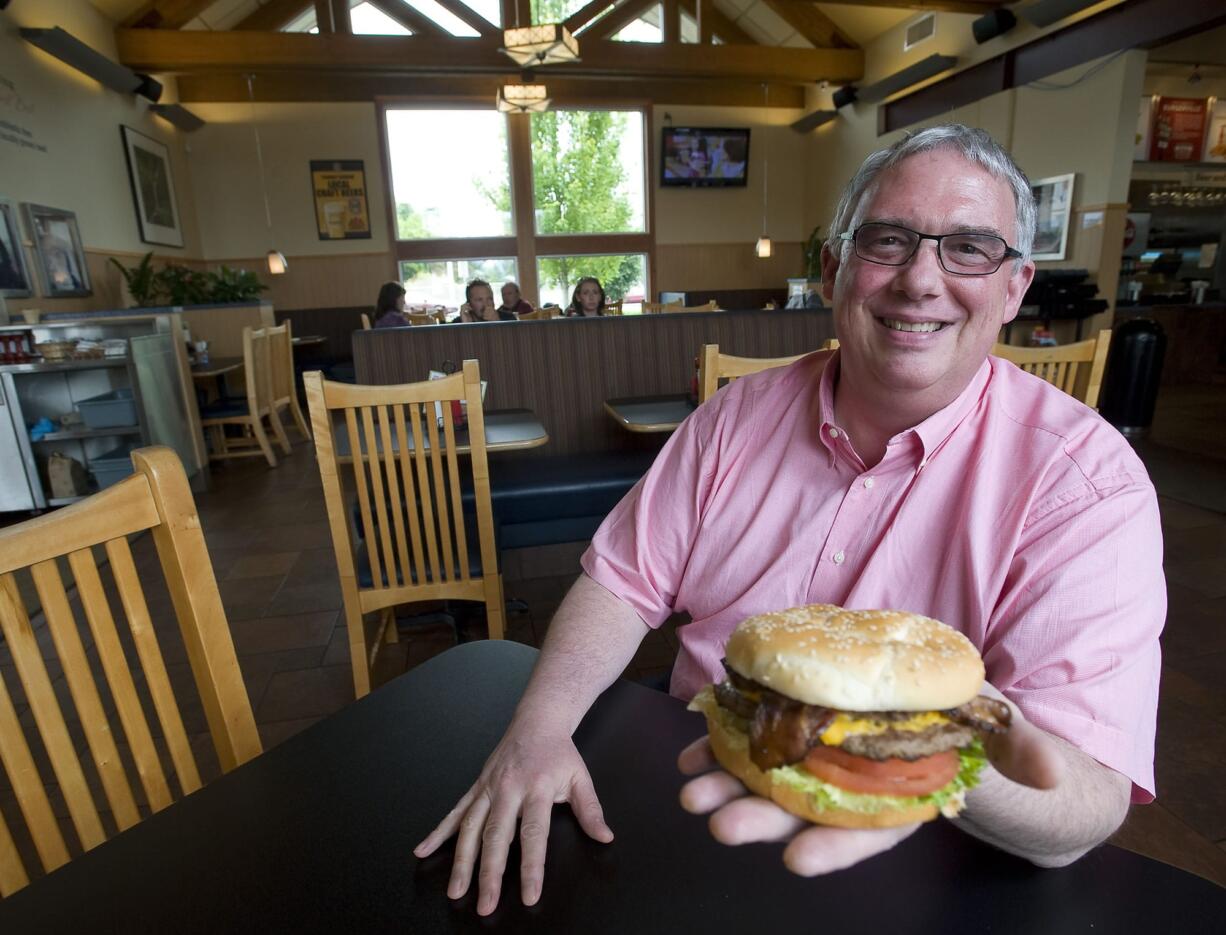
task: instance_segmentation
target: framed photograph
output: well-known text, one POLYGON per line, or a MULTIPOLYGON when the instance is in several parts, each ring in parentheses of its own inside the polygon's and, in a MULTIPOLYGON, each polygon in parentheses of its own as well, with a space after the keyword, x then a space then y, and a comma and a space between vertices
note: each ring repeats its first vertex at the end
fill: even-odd
POLYGON ((120 126, 136 211, 140 238, 144 243, 182 248, 184 242, 174 194, 174 187, 168 150, 165 145, 126 126, 120 126))
POLYGON ((364 162, 360 160, 341 160, 331 161, 311 160, 310 168, 319 240, 368 239, 372 238, 364 172, 364 162))
POLYGON ((23 204, 27 225, 36 247, 44 288, 43 294, 48 297, 89 296, 92 292, 86 261, 75 214, 69 211, 32 204, 23 204))
POLYGON ((1032 181, 1032 190, 1037 203, 1038 215, 1037 231, 1033 247, 1032 259, 1036 261, 1061 261, 1066 258, 1068 233, 1075 173, 1032 181))
POLYGON ((20 223, 16 205, 6 199, 0 199, 0 296, 7 298, 29 297, 33 293, 31 277, 27 265, 22 240, 20 223))

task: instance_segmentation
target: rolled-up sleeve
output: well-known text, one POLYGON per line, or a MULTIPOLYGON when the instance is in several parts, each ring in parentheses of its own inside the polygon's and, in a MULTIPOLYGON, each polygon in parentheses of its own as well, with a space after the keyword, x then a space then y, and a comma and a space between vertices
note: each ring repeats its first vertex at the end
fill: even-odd
POLYGON ((1132 802, 1151 802, 1155 791, 1153 763, 1160 666, 1159 636, 1166 616, 1166 593, 1162 565, 1162 539, 1155 492, 1146 479, 1126 475, 1087 483, 1037 506, 1014 556, 1006 586, 989 628, 983 652, 989 680, 1018 705, 1029 721, 1063 738, 1103 764, 1132 779, 1132 802))

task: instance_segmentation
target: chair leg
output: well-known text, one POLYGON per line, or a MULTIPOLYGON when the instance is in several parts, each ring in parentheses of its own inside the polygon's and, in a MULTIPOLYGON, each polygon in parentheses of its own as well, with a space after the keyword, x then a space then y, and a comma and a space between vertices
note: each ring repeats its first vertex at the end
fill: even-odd
POLYGON ((262 425, 262 420, 258 415, 252 419, 249 427, 266 459, 270 467, 277 467, 277 459, 272 449, 271 445, 262 425))
POLYGON ((276 406, 270 406, 268 413, 269 421, 273 432, 284 455, 289 456, 293 451, 284 427, 279 417, 276 406))
POLYGON ((300 406, 296 396, 292 396, 290 399, 289 407, 298 430, 306 441, 312 441, 313 437, 300 406))
POLYGON ((399 642, 399 635, 395 615, 395 610, 392 606, 381 611, 382 617, 380 626, 383 630, 384 643, 393 644, 399 642))

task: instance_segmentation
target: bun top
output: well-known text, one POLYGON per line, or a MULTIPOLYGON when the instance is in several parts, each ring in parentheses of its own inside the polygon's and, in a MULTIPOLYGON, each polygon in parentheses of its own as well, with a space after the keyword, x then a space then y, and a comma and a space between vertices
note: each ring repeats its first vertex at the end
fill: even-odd
POLYGON ((826 604, 815 604, 751 617, 739 624, 726 645, 727 664, 739 674, 800 702, 848 711, 927 711, 953 708, 977 696, 986 673, 979 653, 967 637, 935 619, 909 612, 888 610, 849 610, 826 604))

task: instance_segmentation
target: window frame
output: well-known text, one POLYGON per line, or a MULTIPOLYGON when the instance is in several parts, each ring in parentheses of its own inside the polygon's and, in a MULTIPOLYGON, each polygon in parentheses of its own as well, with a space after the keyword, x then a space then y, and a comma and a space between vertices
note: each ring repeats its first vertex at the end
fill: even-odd
POLYGON ((395 274, 399 276, 399 263, 493 257, 516 257, 521 293, 539 298, 537 261, 540 256, 638 253, 646 255, 646 295, 650 296, 656 263, 655 224, 655 188, 652 173, 654 147, 650 102, 640 100, 590 102, 579 99, 554 102, 558 110, 604 110, 637 112, 643 122, 644 232, 596 234, 538 234, 535 229, 535 208, 529 115, 505 114, 511 190, 512 235, 412 240, 397 239, 395 194, 392 185, 391 160, 386 119, 388 110, 489 110, 494 91, 486 99, 458 98, 430 101, 398 97, 376 97, 388 235, 395 261, 395 274))

